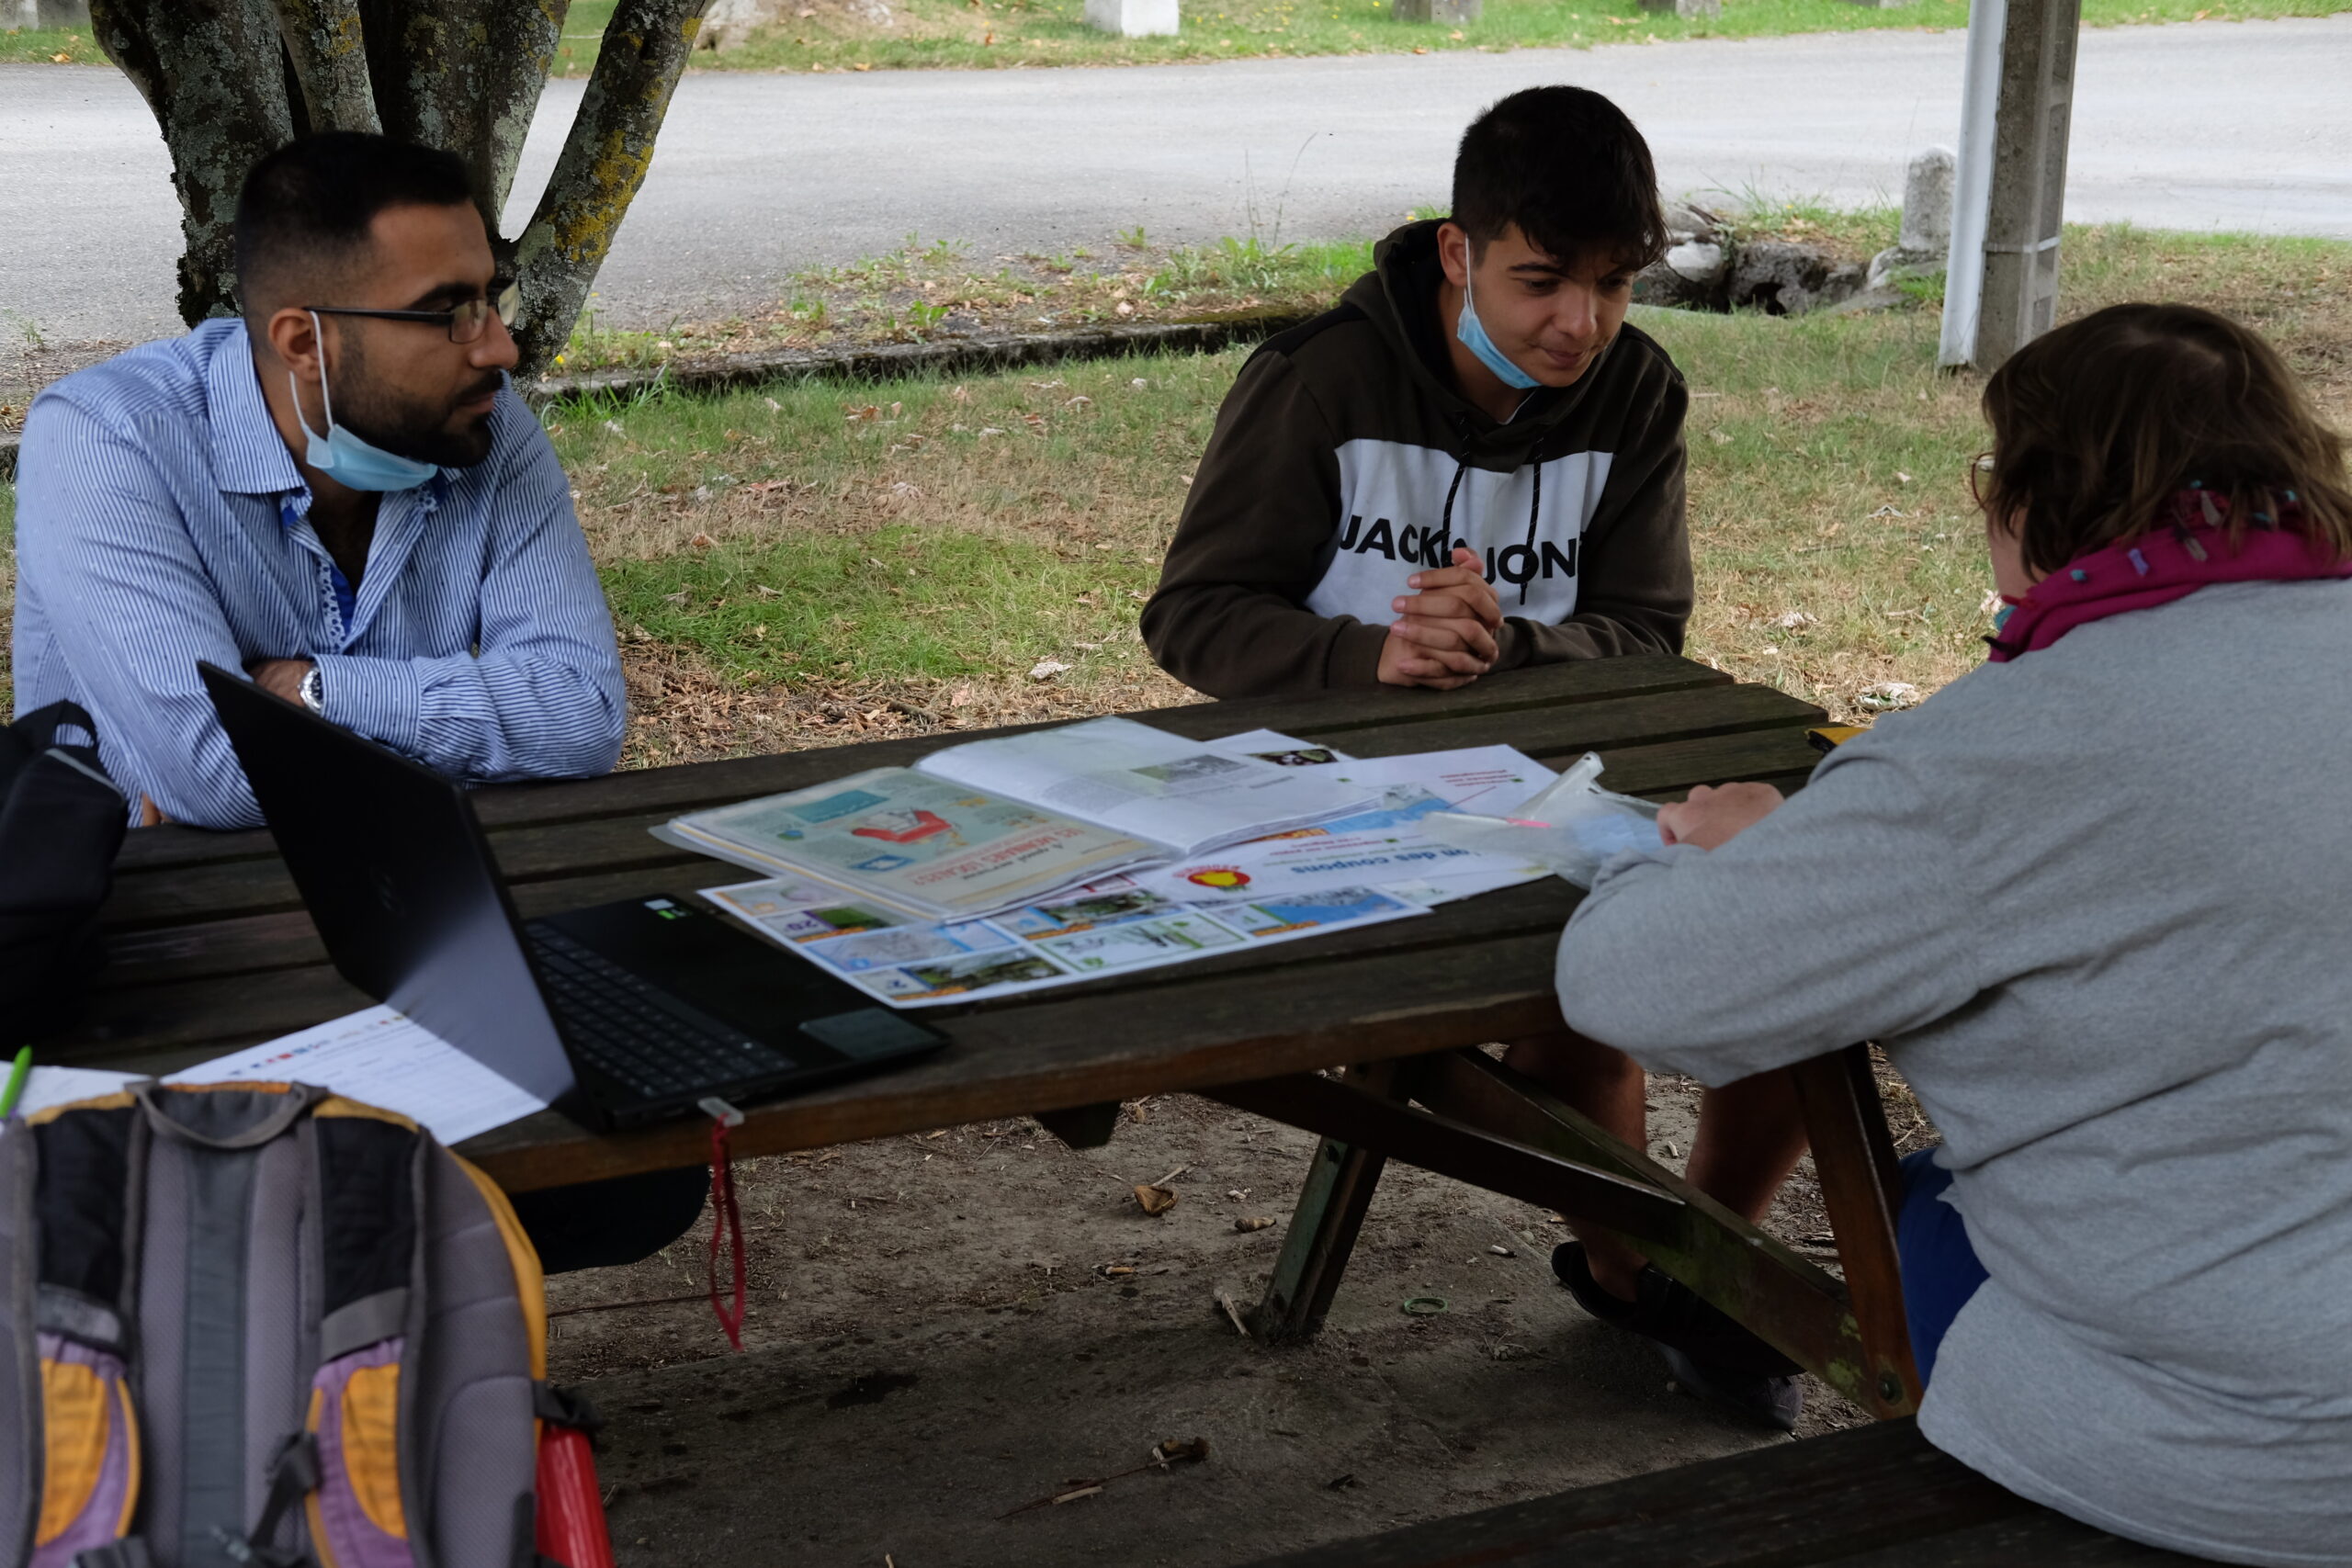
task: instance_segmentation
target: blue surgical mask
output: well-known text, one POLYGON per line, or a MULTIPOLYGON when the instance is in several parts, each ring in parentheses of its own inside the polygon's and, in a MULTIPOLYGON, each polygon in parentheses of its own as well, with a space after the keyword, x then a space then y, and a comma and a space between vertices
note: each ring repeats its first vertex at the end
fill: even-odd
POLYGON ((1469 280, 1465 275, 1463 301, 1457 320, 1456 337, 1482 364, 1509 387, 1523 390, 1535 389, 1541 384, 1505 356, 1489 337, 1476 311, 1469 280))
POLYGON ((348 489, 365 491, 395 491, 416 488, 438 473, 438 466, 386 452, 334 422, 325 367, 322 329, 313 312, 314 333, 320 333, 322 392, 329 429, 324 438, 311 428, 300 407, 299 389, 289 370, 289 389, 293 392, 298 420, 306 436, 306 460, 313 469, 328 475, 348 489))

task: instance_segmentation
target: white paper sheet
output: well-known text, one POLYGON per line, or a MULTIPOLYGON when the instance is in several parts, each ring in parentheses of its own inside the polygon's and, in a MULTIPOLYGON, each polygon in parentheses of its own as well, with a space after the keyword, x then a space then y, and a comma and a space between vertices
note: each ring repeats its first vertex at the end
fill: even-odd
MULTIPOLYGON (((15 1111, 20 1118, 52 1107, 113 1093, 126 1085, 140 1080, 141 1075, 105 1070, 35 1066, 15 1111)), ((5 1067, 0 1067, 0 1077, 5 1077, 5 1067)))
POLYGON ((449 1146, 541 1110, 547 1104, 389 1007, 380 1005, 168 1075, 166 1083, 216 1083, 234 1081, 298 1082, 324 1087, 346 1098, 412 1117, 449 1146))

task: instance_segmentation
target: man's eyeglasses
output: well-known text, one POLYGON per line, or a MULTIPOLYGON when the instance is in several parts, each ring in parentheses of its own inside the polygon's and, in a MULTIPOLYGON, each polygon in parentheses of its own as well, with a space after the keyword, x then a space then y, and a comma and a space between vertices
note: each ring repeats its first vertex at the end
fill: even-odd
POLYGON ((445 324, 451 343, 461 344, 476 342, 482 334, 493 311, 501 322, 511 329, 518 318, 520 297, 519 283, 510 280, 494 281, 491 297, 476 297, 442 310, 387 310, 328 307, 305 307, 318 313, 445 324))

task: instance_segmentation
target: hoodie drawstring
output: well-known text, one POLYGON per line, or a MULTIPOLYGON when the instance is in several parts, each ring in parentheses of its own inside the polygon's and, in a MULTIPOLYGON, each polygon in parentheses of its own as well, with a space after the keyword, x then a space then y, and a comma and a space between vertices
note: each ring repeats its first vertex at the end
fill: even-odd
MULTIPOLYGON (((1541 507, 1543 459, 1538 458, 1532 473, 1532 492, 1524 549, 1531 565, 1536 558, 1541 507)), ((1466 458, 1458 457, 1456 471, 1450 485, 1442 513, 1440 538, 1450 546, 1453 539, 1451 521, 1453 509, 1469 465, 1466 458)), ((1533 576, 1532 570, 1519 584, 1519 603, 1523 606, 1527 600, 1528 586, 1533 576)), ((1434 564, 1450 564, 1450 548, 1446 559, 1434 564)))
POLYGON ((1538 457, 1533 472, 1532 496, 1525 546, 1531 569, 1527 577, 1520 584, 1520 604, 1524 606, 1527 597, 1528 584, 1534 575, 1532 566, 1535 560, 1540 513, 1543 458, 1538 457))
POLYGON ((1458 457, 1456 470, 1450 486, 1442 513, 1440 536, 1446 552, 1445 558, 1433 564, 1442 566, 1451 564, 1451 542, 1453 538, 1451 521, 1453 506, 1468 466, 1466 458, 1458 457))

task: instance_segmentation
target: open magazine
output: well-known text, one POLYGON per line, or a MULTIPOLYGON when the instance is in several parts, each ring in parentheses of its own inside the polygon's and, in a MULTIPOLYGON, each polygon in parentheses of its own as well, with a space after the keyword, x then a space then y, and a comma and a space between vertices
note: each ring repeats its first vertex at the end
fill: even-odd
POLYGON ((1415 915, 1437 904, 1549 875, 1543 861, 1453 847, 1426 835, 1421 825, 1451 810, 1510 811, 1553 784, 1552 770, 1505 746, 1364 761, 1266 730, 1211 742, 1219 751, 1319 773, 1375 795, 1370 808, 1135 874, 1061 889, 985 919, 922 919, 843 892, 814 878, 789 876, 704 890, 703 896, 775 942, 901 1009, 973 1000, 1177 964, 1415 915))
POLYGON ((1189 740, 1129 720, 1111 718, 943 749, 911 767, 873 770, 820 786, 682 817, 668 824, 664 838, 753 869, 819 879, 892 909, 934 919, 968 919, 1013 908, 1050 892, 1299 828, 1376 805, 1378 792, 1225 745, 1189 740))

